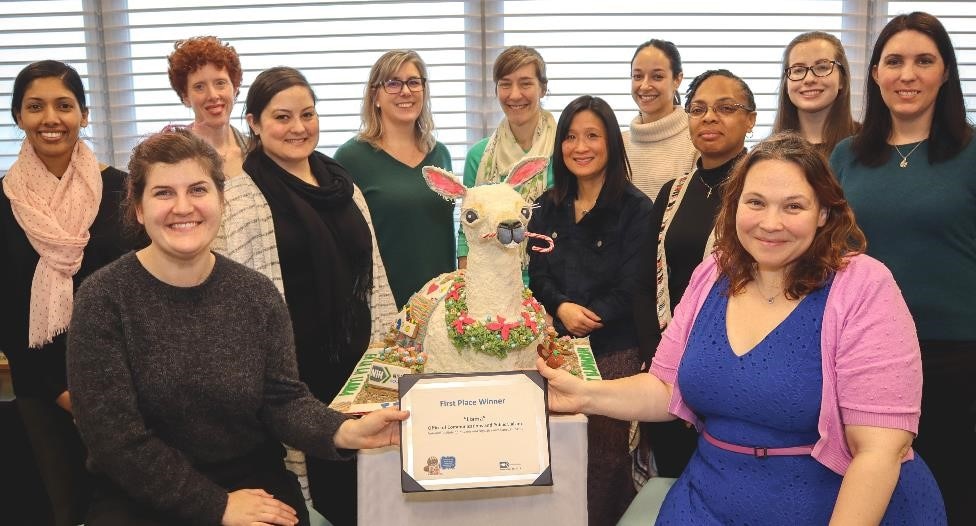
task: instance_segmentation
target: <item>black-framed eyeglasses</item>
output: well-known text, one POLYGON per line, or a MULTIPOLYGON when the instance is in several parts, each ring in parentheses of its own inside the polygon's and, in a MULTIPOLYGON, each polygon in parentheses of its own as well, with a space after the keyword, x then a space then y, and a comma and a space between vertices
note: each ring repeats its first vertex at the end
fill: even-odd
POLYGON ((699 103, 694 103, 687 106, 686 111, 690 117, 695 119, 704 117, 710 108, 716 115, 725 116, 730 116, 741 110, 750 113, 756 111, 742 104, 736 103, 721 103, 710 106, 699 103))
POLYGON ((381 84, 385 92, 389 94, 399 94, 405 84, 410 92, 420 92, 424 90, 427 79, 423 77, 411 77, 405 80, 395 79, 390 79, 383 82, 381 84))
POLYGON ((795 81, 801 81, 806 78, 808 72, 812 72, 815 77, 826 77, 832 73, 835 65, 842 67, 839 62, 832 60, 815 63, 813 66, 808 66, 796 65, 785 68, 785 73, 788 79, 795 81))

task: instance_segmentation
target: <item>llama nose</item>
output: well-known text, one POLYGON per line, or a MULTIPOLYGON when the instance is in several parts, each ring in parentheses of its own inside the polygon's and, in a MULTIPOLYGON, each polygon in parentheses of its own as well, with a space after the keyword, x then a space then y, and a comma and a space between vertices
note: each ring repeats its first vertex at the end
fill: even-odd
POLYGON ((525 238, 525 229, 522 222, 518 220, 507 220, 499 223, 499 224, 496 230, 498 240, 501 244, 506 245, 513 243, 521 243, 525 238))

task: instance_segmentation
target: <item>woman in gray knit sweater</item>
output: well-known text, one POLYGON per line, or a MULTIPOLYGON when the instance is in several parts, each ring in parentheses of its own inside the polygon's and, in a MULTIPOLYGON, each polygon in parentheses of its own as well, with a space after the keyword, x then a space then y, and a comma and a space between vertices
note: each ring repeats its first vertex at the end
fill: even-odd
POLYGON ((177 130, 153 135, 133 150, 126 215, 143 226, 152 242, 147 248, 127 255, 88 278, 78 292, 68 339, 68 369, 78 427, 89 450, 89 467, 96 475, 95 495, 86 521, 87 525, 242 524, 309 524, 297 478, 284 468, 281 441, 326 459, 349 458, 354 450, 399 443, 399 424, 408 414, 397 410, 377 411, 359 420, 347 419, 313 397, 298 379, 291 326, 286 306, 270 279, 209 250, 221 220, 223 183, 220 158, 211 147, 188 131, 177 130))

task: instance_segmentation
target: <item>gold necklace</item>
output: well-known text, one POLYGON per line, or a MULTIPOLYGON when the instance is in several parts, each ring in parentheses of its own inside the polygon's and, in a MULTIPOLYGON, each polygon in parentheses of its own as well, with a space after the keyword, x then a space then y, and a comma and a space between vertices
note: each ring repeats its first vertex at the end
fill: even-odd
POLYGON ((707 187, 706 199, 710 198, 713 192, 715 186, 716 186, 721 183, 716 183, 712 185, 707 185, 709 184, 705 183, 703 178, 699 173, 699 180, 703 186, 707 187))
POLYGON ((916 144, 911 150, 908 154, 903 154, 897 145, 892 145, 896 151, 902 159, 899 163, 900 168, 904 168, 908 167, 909 163, 908 159, 918 148, 924 141, 924 139, 916 144))
POLYGON ((574 201, 574 206, 582 217, 588 214, 592 210, 596 203, 594 202, 590 204, 588 208, 584 208, 584 203, 581 199, 577 198, 574 201))

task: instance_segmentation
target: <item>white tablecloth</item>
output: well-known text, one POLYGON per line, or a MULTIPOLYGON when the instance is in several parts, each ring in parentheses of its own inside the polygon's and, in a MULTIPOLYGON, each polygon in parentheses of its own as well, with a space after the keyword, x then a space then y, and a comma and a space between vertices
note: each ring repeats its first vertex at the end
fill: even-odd
POLYGON ((568 526, 575 525, 585 526, 587 521, 586 486, 587 446, 586 417, 582 415, 550 416, 550 438, 553 487, 521 487, 442 491, 406 494, 401 492, 399 447, 361 451, 358 455, 358 524, 382 525, 453 526, 513 526, 526 524, 536 526, 555 524, 568 526))

